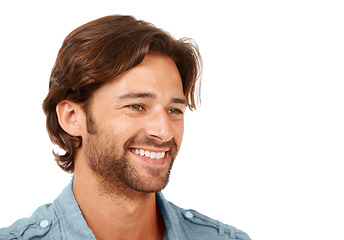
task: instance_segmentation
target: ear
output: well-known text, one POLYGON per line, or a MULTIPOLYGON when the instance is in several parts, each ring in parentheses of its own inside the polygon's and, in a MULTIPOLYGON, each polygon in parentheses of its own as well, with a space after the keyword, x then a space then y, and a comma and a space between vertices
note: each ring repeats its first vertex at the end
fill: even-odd
POLYGON ((80 116, 84 116, 83 110, 81 109, 79 105, 71 101, 67 100, 62 100, 56 107, 56 111, 58 118, 59 123, 63 130, 69 134, 73 136, 81 136, 82 134, 83 118, 80 116))

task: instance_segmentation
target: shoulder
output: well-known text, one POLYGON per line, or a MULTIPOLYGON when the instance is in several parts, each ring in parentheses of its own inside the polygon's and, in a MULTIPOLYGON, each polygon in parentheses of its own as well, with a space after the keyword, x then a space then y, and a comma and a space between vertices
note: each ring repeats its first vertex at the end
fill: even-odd
POLYGON ((47 204, 40 207, 33 213, 31 217, 19 219, 10 226, 5 228, 0 228, 0 240, 31 239, 56 239, 52 230, 58 223, 58 221, 54 210, 52 204, 47 204))
POLYGON ((218 240, 223 239, 250 240, 250 237, 244 232, 234 227, 213 219, 198 212, 194 210, 189 210, 183 209, 177 206, 172 203, 169 203, 174 210, 179 219, 180 222, 189 239, 199 239, 197 240, 205 239, 210 240, 208 239, 218 240))

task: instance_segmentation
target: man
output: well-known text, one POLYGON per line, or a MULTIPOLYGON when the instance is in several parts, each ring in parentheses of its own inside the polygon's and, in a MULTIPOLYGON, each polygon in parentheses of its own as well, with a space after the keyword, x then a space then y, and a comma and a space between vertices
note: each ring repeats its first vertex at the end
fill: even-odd
POLYGON ((200 76, 201 59, 196 46, 185 40, 176 40, 168 34, 152 25, 129 16, 108 16, 88 23, 76 29, 67 36, 60 50, 50 78, 49 92, 43 104, 43 109, 47 117, 47 129, 52 142, 59 145, 66 152, 61 155, 55 153, 57 163, 65 171, 73 173, 73 180, 53 203, 39 207, 30 218, 18 220, 11 227, 0 229, 0 239, 133 239, 168 240, 173 239, 250 239, 245 233, 232 227, 211 219, 192 210, 184 210, 167 201, 160 192, 166 186, 173 163, 180 147, 183 134, 185 108, 195 109, 197 93, 196 83, 200 76))

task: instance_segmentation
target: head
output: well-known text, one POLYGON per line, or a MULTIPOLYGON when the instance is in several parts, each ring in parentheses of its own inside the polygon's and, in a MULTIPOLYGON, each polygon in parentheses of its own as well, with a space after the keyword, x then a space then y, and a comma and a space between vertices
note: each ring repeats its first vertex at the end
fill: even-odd
POLYGON ((86 24, 76 29, 67 36, 59 52, 51 74, 49 85, 49 92, 43 104, 43 109, 47 117, 47 128, 51 141, 64 150, 64 154, 54 153, 58 164, 64 171, 73 172, 75 167, 75 157, 78 151, 83 148, 91 168, 96 172, 113 181, 117 181, 121 178, 127 178, 138 188, 142 188, 139 177, 131 162, 135 155, 139 156, 145 150, 143 158, 148 161, 155 159, 154 164, 166 164, 166 167, 140 165, 147 175, 159 177, 167 176, 180 146, 183 133, 183 113, 186 107, 196 109, 196 101, 199 97, 199 89, 196 85, 201 73, 201 60, 197 46, 187 39, 177 40, 167 33, 144 21, 139 21, 132 17, 115 15, 101 18, 86 24), (84 115, 85 128, 76 133, 67 129, 61 123, 61 109, 69 106, 76 108, 84 115), (118 176, 121 172, 123 176, 118 176))

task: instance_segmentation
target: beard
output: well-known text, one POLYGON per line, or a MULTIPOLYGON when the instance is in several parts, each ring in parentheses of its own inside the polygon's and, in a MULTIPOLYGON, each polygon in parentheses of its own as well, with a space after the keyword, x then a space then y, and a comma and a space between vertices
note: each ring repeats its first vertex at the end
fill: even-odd
POLYGON ((174 160, 178 152, 176 143, 173 138, 169 142, 160 143, 152 137, 146 135, 141 137, 134 136, 126 141, 124 146, 120 146, 116 140, 115 134, 110 131, 102 131, 101 135, 98 131, 93 131, 83 143, 85 150, 89 166, 97 176, 101 192, 108 195, 120 195, 125 198, 132 199, 141 198, 150 194, 158 192, 165 188, 168 183, 170 174, 174 160), (153 168, 148 166, 144 168, 144 174, 135 167, 135 161, 131 161, 129 156, 134 154, 130 152, 130 146, 142 146, 160 148, 170 148, 165 157, 167 161, 166 167, 161 169, 153 168))

